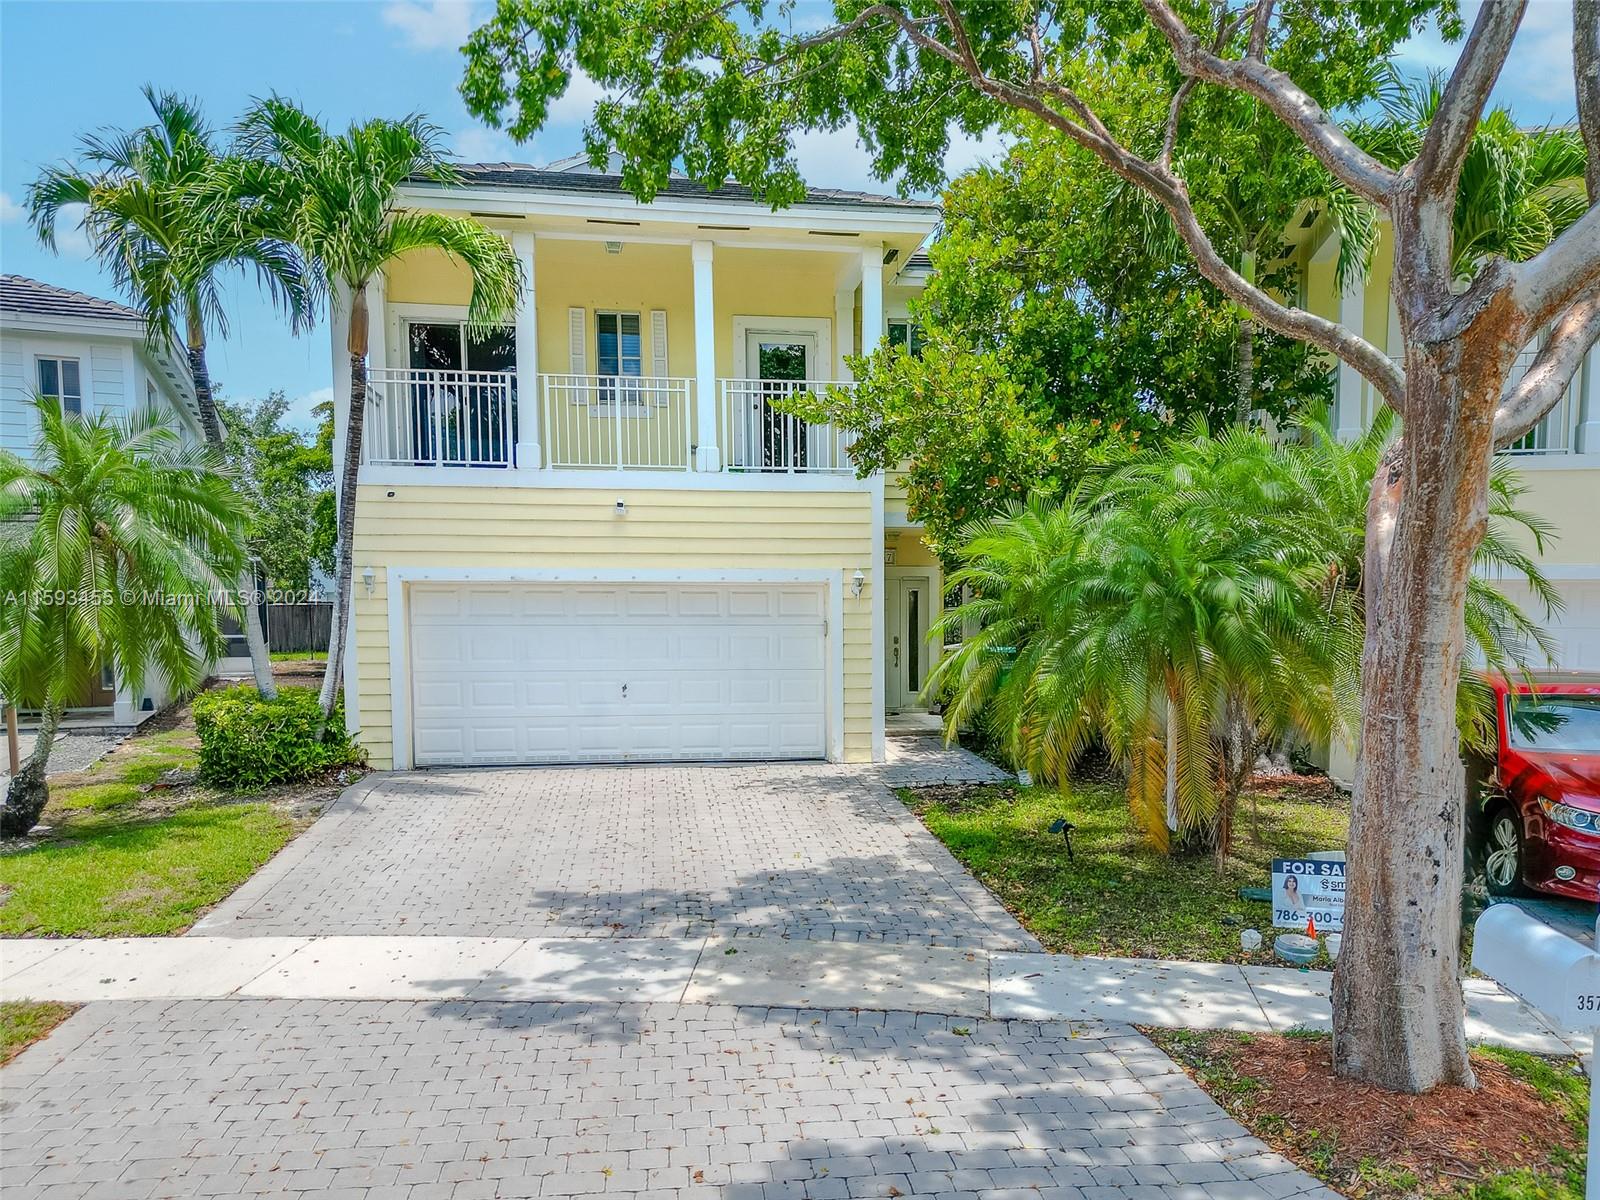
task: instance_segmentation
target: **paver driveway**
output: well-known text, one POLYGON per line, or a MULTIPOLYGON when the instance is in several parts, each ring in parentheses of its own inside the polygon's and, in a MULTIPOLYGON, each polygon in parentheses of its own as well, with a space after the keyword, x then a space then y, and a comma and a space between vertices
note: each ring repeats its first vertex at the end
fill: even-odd
POLYGON ((196 933, 217 935, 420 934, 463 936, 698 936, 710 933, 1037 949, 1037 944, 896 799, 890 781, 996 773, 979 759, 924 750, 883 768, 821 764, 552 768, 418 772, 376 777, 346 795, 305 834, 199 926, 196 933))
POLYGON ((652 1005, 177 1001, 87 1008, 6 1070, 6 1200, 284 1195, 419 1200, 597 1195, 685 1200, 833 1200, 910 1195, 1017 1200, 1274 1200, 1330 1193, 1249 1136, 1142 1037, 1117 1029, 875 1013, 652 1005))

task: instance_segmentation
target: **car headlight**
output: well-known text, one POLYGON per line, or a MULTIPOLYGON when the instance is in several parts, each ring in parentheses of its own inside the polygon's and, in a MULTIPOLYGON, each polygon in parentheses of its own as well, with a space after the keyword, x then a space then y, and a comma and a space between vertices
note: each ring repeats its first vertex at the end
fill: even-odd
POLYGON ((1600 833, 1600 814, 1555 801, 1543 796, 1538 798, 1539 807, 1550 820, 1566 828, 1589 833, 1600 833))

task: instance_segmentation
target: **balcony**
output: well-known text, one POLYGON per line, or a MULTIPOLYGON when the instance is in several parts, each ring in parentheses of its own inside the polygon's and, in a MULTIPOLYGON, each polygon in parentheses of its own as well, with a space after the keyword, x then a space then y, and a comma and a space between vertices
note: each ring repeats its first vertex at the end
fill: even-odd
POLYGON ((695 379, 678 377, 540 374, 532 396, 521 396, 516 372, 370 369, 363 460, 367 466, 468 470, 671 472, 695 472, 702 424, 715 436, 719 472, 769 475, 854 474, 848 451, 852 436, 829 424, 804 421, 776 407, 791 396, 849 383, 745 379, 717 379, 717 403, 701 408, 695 379), (525 420, 531 427, 531 438, 522 431, 525 420))

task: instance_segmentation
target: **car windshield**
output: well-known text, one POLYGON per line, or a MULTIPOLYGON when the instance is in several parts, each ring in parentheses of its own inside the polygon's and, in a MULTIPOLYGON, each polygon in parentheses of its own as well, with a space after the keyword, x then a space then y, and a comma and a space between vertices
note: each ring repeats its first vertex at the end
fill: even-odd
POLYGON ((1510 708, 1509 742, 1515 747, 1548 752, 1583 753, 1600 753, 1600 697, 1543 695, 1538 697, 1519 697, 1510 708))

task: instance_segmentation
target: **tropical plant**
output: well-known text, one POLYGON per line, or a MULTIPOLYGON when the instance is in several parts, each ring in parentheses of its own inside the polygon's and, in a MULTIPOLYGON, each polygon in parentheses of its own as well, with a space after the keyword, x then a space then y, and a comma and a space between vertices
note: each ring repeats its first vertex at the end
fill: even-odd
POLYGON ((1060 506, 1034 504, 976 528, 951 583, 974 597, 941 618, 946 631, 979 629, 937 667, 927 686, 951 696, 945 718, 951 731, 983 710, 1016 759, 1042 778, 1064 782, 1077 758, 1101 738, 1128 770, 1130 806, 1152 840, 1167 849, 1171 838, 1228 855, 1238 797, 1262 748, 1292 734, 1316 739, 1349 730, 1356 716, 1351 699, 1359 658, 1360 622, 1350 595, 1329 589, 1326 553, 1302 535, 1291 511, 1297 500, 1284 448, 1237 427, 1215 438, 1201 428, 1144 455, 1096 486, 1082 488, 1060 506))
MULTIPOLYGON (((471 218, 401 208, 399 188, 410 180, 451 186, 459 177, 446 160, 441 131, 416 115, 397 120, 372 119, 336 135, 288 101, 276 97, 255 103, 243 119, 240 137, 257 163, 266 163, 276 176, 270 193, 285 233, 300 250, 317 285, 348 305, 350 389, 344 428, 344 459, 338 465, 338 526, 335 593, 330 646, 343 647, 351 613, 352 560, 356 497, 368 384, 367 367, 369 311, 367 289, 374 276, 399 257, 418 250, 438 250, 467 266, 473 280, 467 321, 478 330, 503 322, 514 310, 524 284, 521 266, 505 239, 471 218)), ((331 715, 340 685, 343 654, 330 652, 319 699, 324 721, 331 715)))
POLYGON ((20 836, 36 823, 48 798, 45 770, 64 709, 103 665, 136 690, 153 670, 177 690, 195 687, 224 646, 218 620, 232 608, 229 591, 243 565, 244 504, 229 484, 214 447, 186 445, 163 415, 144 408, 126 417, 65 415, 53 401, 37 399, 39 430, 30 461, 0 450, 0 689, 12 704, 39 710, 40 722, 31 756, 9 784, 0 817, 0 836, 20 836))
MULTIPOLYGON (((220 280, 228 268, 253 269, 258 281, 298 328, 309 328, 313 302, 294 247, 273 233, 274 218, 248 165, 223 157, 195 101, 147 87, 142 90, 156 121, 135 131, 89 134, 80 139, 78 162, 46 167, 28 190, 28 216, 41 241, 54 248, 59 223, 67 209, 81 205, 81 224, 96 257, 143 316, 147 341, 155 348, 184 344, 204 436, 220 450, 224 435, 207 363, 208 331, 225 335, 229 329, 220 280)), ((237 581, 237 614, 245 631, 256 686, 266 697, 275 694, 269 655, 252 595, 256 584, 247 565, 237 581)))

